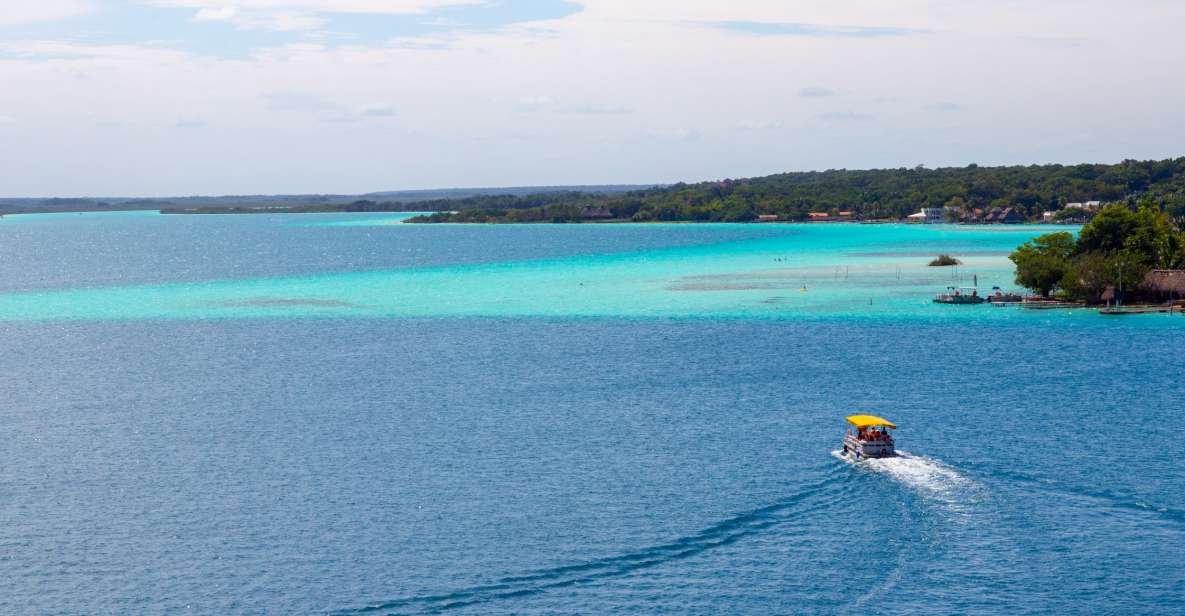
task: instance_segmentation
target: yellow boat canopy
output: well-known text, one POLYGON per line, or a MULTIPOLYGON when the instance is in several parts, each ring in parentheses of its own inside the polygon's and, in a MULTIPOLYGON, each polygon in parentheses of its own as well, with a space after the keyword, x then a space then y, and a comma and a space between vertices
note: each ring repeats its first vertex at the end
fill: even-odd
POLYGON ((847 421, 858 428, 879 427, 886 427, 896 429, 896 425, 888 420, 877 416, 867 415, 855 415, 846 417, 847 421))

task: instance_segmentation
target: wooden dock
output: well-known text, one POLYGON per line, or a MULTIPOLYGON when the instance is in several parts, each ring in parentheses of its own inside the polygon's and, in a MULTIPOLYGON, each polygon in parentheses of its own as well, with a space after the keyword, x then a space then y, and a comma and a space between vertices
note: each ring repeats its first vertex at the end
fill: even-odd
POLYGON ((1076 302, 1071 302, 1055 300, 1026 300, 1021 303, 1022 307, 1026 309, 1036 309, 1040 310, 1051 309, 1060 309, 1083 308, 1087 307, 1086 303, 1076 302))
POLYGON ((1099 309, 1099 313, 1105 315, 1114 315, 1147 314, 1164 313, 1171 314, 1179 309, 1171 304, 1166 305, 1143 305, 1121 306, 1111 306, 1099 309))

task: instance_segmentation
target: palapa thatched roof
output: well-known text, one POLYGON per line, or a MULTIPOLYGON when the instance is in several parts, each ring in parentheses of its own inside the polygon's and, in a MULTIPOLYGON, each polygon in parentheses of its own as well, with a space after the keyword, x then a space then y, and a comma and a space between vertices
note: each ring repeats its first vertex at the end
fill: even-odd
POLYGON ((1170 294, 1185 297, 1185 270, 1153 270, 1145 276, 1141 286, 1145 290, 1159 293, 1170 294))

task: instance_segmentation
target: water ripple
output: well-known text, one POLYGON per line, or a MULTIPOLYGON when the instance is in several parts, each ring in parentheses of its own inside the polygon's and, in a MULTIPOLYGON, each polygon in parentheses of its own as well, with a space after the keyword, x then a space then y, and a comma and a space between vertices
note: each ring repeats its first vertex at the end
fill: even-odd
POLYGON ((793 521, 804 515, 830 507, 835 497, 841 495, 847 486, 830 479, 812 484, 793 495, 776 503, 741 513, 706 528, 698 533, 624 554, 502 578, 490 583, 443 593, 399 598, 363 607, 333 612, 339 616, 382 613, 386 614, 418 612, 432 613, 505 599, 535 595, 554 589, 576 585, 600 579, 624 576, 640 570, 687 558, 734 543, 753 534, 793 521), (827 497, 813 504, 819 497, 827 497))

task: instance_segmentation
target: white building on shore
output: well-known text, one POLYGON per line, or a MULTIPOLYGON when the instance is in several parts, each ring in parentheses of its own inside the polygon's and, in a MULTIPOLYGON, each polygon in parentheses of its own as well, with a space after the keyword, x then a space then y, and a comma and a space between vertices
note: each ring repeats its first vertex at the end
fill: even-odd
POLYGON ((918 222, 928 224, 934 224, 948 222, 948 212, 952 208, 942 207, 940 208, 923 208, 917 213, 908 216, 907 219, 911 222, 918 222))

